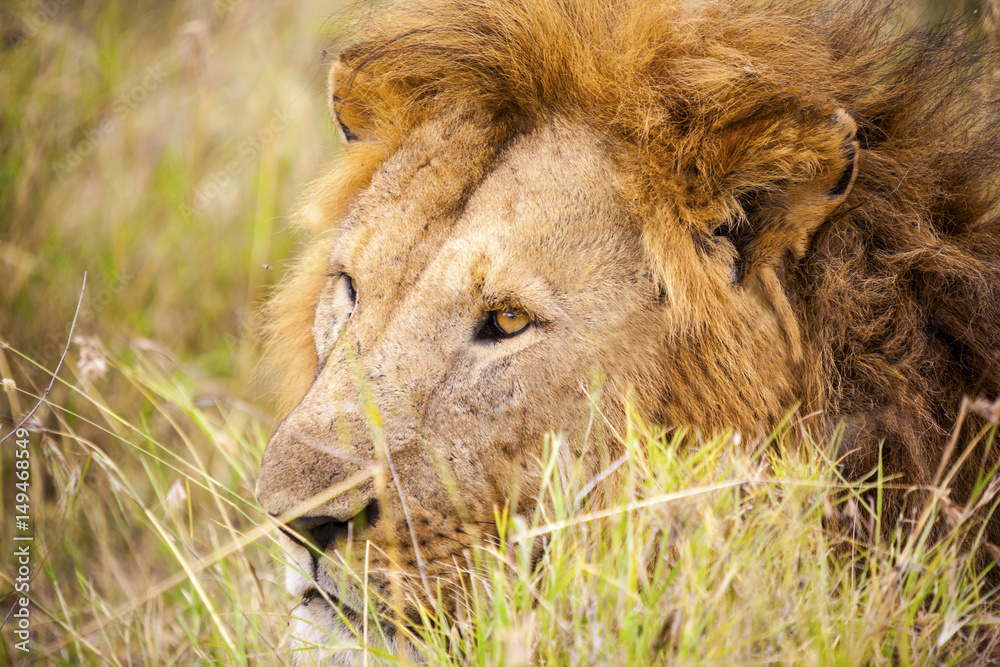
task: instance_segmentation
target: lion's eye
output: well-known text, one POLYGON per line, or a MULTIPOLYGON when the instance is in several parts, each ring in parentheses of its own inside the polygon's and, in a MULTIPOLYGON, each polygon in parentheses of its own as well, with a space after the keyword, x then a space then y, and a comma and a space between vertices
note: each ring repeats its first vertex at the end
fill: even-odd
POLYGON ((479 334, 480 338, 487 339, 508 338, 523 332, 531 322, 529 316, 521 312, 513 311, 497 311, 490 313, 479 334))
POLYGON ((357 294, 353 279, 350 275, 344 273, 342 275, 345 293, 353 306, 357 300, 357 294))
POLYGON ((530 321, 526 314, 515 312, 495 312, 493 317, 499 329, 508 335, 513 335, 525 329, 530 321))

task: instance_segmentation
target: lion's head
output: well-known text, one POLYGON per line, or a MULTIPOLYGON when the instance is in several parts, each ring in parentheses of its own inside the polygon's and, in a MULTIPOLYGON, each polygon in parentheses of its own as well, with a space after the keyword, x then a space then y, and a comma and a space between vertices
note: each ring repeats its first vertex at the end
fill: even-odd
MULTIPOLYGON (((630 405, 657 423, 763 436, 797 403, 825 415, 813 422, 819 431, 841 418, 855 419, 848 442, 856 470, 864 471, 876 443, 887 440, 894 469, 916 483, 932 472, 962 392, 998 392, 997 308, 971 305, 997 295, 997 224, 982 221, 992 202, 973 179, 995 156, 984 124, 969 121, 977 102, 958 94, 945 49, 917 51, 905 37, 890 39, 880 27, 892 14, 863 4, 833 15, 811 15, 808 2, 772 3, 768 12, 743 3, 440 0, 394 6, 367 24, 359 43, 342 51, 331 72, 331 106, 347 155, 311 192, 302 216, 321 233, 270 305, 272 343, 289 378, 282 392, 294 404, 265 451, 256 493, 264 509, 278 516, 325 492, 328 497, 292 523, 290 550, 314 579, 290 576, 290 591, 303 597, 293 635, 327 644, 323 630, 353 642, 363 586, 312 553, 338 554, 357 572, 367 568, 369 589, 390 600, 397 584, 433 600, 439 584, 453 582, 465 549, 495 529, 497 507, 528 514, 534 509, 546 432, 562 431, 587 475, 596 479, 620 453, 616 438, 630 405), (596 438, 590 416, 596 411, 605 434, 596 438), (916 89, 895 90, 904 74, 916 89), (955 301, 944 299, 943 286, 959 291, 955 301), (955 99, 932 104, 943 90, 955 99), (986 325, 978 341, 966 333, 986 325)), ((614 484, 613 474, 593 489, 595 505, 614 484)))

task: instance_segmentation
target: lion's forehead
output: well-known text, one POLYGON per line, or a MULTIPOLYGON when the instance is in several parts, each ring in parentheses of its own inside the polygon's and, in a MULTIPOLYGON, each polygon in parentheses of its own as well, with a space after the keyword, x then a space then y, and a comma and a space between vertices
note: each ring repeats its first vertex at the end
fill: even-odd
MULTIPOLYGON (((455 187, 456 163, 465 156, 450 152, 448 146, 406 145, 379 172, 351 215, 352 223, 341 238, 337 256, 358 275, 365 300, 377 302, 387 315, 395 309, 425 305, 473 308, 490 295, 523 291, 551 300, 554 309, 566 295, 586 292, 615 273, 621 278, 636 271, 640 235, 614 192, 615 166, 596 140, 585 131, 556 121, 517 138, 499 152, 484 178, 473 183, 467 174, 461 187, 455 187)), ((377 326, 384 328, 386 320, 380 317, 377 326)))

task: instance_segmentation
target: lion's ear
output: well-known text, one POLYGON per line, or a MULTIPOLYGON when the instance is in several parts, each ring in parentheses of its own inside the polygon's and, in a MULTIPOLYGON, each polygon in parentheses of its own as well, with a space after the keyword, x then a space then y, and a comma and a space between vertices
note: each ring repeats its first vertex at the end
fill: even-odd
MULTIPOLYGON (((737 252, 736 279, 741 281, 763 266, 775 266, 789 253, 796 259, 802 257, 813 235, 830 215, 847 197, 856 179, 859 150, 856 124, 847 112, 839 108, 833 112, 803 123, 800 116, 795 119, 800 127, 795 128, 797 151, 770 151, 764 146, 757 154, 766 161, 769 157, 781 166, 765 163, 757 174, 758 187, 751 187, 738 194, 739 210, 730 218, 714 228, 715 235, 730 238, 737 252), (767 176, 763 179, 759 178, 761 171, 767 176)), ((775 133, 788 140, 787 126, 775 133)), ((743 139, 747 144, 753 139, 743 139)))
POLYGON ((342 144, 346 148, 373 137, 371 114, 361 99, 364 89, 356 70, 346 67, 339 59, 332 67, 329 75, 330 111, 342 144))

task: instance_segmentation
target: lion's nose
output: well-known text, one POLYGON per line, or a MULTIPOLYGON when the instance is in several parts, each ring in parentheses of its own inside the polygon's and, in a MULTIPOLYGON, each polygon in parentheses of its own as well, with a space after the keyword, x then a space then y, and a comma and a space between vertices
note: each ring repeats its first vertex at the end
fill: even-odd
POLYGON ((325 552, 330 545, 336 542, 343 542, 360 535, 377 524, 380 513, 376 500, 372 500, 364 509, 347 521, 341 521, 334 517, 324 515, 316 516, 304 516, 288 521, 282 529, 285 534, 296 543, 307 548, 311 546, 320 552, 325 552))

